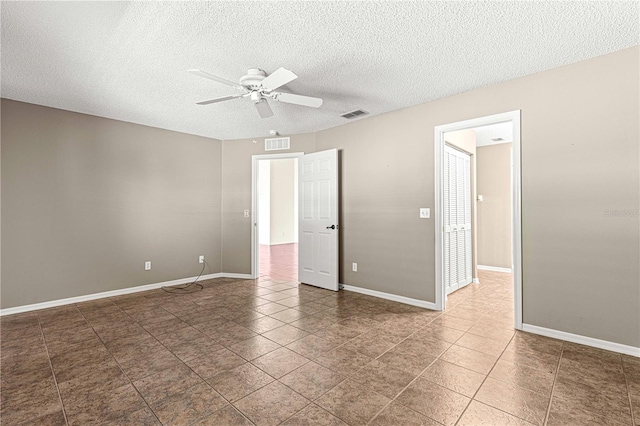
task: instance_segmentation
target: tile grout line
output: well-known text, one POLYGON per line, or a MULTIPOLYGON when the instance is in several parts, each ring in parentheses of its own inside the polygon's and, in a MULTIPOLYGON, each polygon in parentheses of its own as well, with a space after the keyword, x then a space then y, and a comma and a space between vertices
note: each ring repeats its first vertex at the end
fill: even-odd
POLYGON ((38 323, 47 355, 48 360, 56 388, 64 419, 67 426, 69 425, 64 404, 61 395, 57 380, 53 366, 51 361, 51 357, 49 351, 45 335, 43 330, 41 320, 39 312, 37 315, 38 323))
MULTIPOLYGON (((146 330, 143 326, 116 303, 113 302, 117 307, 135 323, 141 327, 152 337, 169 352, 174 356, 185 366, 203 381, 206 385, 211 387, 220 397, 239 412, 240 412, 242 416, 246 418, 246 416, 239 410, 226 398, 219 392, 203 377, 195 371, 174 353, 153 334, 146 330)), ((155 412, 144 397, 126 374, 112 353, 114 359, 128 379, 130 380, 131 384, 145 402, 153 414, 158 420, 162 425, 162 423, 155 412)), ((196 418, 188 424, 192 424, 197 421, 205 419, 207 417, 212 415, 226 407, 221 407, 221 408, 210 413, 206 416, 196 418)), ((160 305, 154 303, 154 306, 157 306, 178 318, 178 316, 172 313, 160 305)), ((153 373, 139 379, 140 380, 153 375, 157 373, 153 373)), ((196 384, 181 391, 181 392, 196 386, 200 384, 196 384)), ((209 336, 201 332, 204 335, 210 338, 209 336)), ((224 345, 220 345, 224 348, 227 349, 224 345)), ((107 347, 107 351, 111 352, 107 347)), ((253 424, 255 423, 249 421, 253 424)))
POLYGON ((629 384, 629 380, 626 373, 627 369, 625 367, 625 362, 623 357, 622 360, 623 375, 625 378, 625 383, 627 390, 627 395, 629 402, 629 406, 631 413, 631 425, 637 425, 634 413, 633 405, 631 397, 631 390, 629 384))
MULTIPOLYGON (((136 391, 140 397, 144 402, 155 418, 162 424, 160 420, 157 416, 154 410, 152 410, 148 402, 133 383, 131 379, 126 373, 116 358, 95 329, 91 323, 86 317, 84 313, 77 305, 74 305, 78 310, 87 323, 91 328, 101 342, 116 364, 124 376, 129 382, 129 383, 136 391)), ((133 320, 119 305, 109 298, 110 302, 126 315, 133 320)))
MULTIPOLYGON (((506 350, 516 336, 517 330, 514 329, 514 333, 513 335, 494 363, 489 371, 485 376, 480 385, 476 390, 465 408, 456 421, 456 425, 458 424, 473 401, 478 401, 476 402, 483 404, 475 399, 478 393, 499 361, 506 350)), ((485 404, 497 410, 505 413, 514 417, 520 418, 501 409, 485 404)))
POLYGON ((560 367, 561 361, 564 355, 564 350, 565 344, 563 341, 559 359, 557 365, 550 396, 549 397, 549 401, 547 409, 543 423, 543 426, 546 426, 548 422, 551 407, 554 395, 557 379, 560 371, 560 367))
MULTIPOLYGON (((401 394, 419 379, 424 372, 433 364, 440 359, 441 355, 445 353, 448 349, 440 354, 430 363, 412 380, 400 391, 392 398, 388 398, 391 400, 386 404, 367 422, 367 425, 371 424, 384 410, 396 401, 397 397, 401 394)), ((413 333, 403 339, 394 346, 381 354, 375 358, 376 360, 393 349, 413 335, 423 329, 432 324, 436 319, 441 317, 444 314, 442 313, 436 316, 425 325, 417 330, 413 333)), ((412 412, 416 411, 401 404, 405 409, 411 410, 412 412)), ((436 420, 426 416, 424 416, 430 419, 435 421, 436 420)), ((456 344, 455 343, 451 343, 450 347, 456 344)), ((440 338, 435 340, 441 340, 440 338)), ((456 341, 460 339, 458 338, 456 341)))

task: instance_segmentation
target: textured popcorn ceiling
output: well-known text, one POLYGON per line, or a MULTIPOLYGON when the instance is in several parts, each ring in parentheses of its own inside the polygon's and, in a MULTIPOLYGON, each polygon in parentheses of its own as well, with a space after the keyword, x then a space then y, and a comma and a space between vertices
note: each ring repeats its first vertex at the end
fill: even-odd
POLYGON ((1 87, 2 97, 220 139, 268 136, 268 129, 276 129, 283 135, 321 130, 347 123, 338 115, 359 108, 376 115, 623 49, 639 43, 639 2, 198 2, 2 2, 1 87), (186 73, 186 69, 199 68, 236 82, 251 67, 260 67, 269 73, 282 66, 293 71, 300 77, 285 88, 293 92, 325 99, 320 110, 271 101, 275 117, 260 119, 249 99, 241 99, 200 107, 195 102, 235 93, 233 88, 186 73))

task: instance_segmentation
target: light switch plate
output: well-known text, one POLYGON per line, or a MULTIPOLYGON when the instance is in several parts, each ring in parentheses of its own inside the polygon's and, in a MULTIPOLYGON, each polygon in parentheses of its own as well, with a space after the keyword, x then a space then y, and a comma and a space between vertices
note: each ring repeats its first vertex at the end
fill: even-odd
POLYGON ((419 213, 419 217, 422 218, 430 218, 430 208, 420 208, 419 213))

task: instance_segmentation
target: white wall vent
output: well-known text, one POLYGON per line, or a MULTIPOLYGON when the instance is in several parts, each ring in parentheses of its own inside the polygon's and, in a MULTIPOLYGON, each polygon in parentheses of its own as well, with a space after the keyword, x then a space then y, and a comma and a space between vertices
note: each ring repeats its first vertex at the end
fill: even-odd
POLYGON ((282 150, 290 149, 290 137, 282 137, 278 138, 265 138, 265 151, 282 150))

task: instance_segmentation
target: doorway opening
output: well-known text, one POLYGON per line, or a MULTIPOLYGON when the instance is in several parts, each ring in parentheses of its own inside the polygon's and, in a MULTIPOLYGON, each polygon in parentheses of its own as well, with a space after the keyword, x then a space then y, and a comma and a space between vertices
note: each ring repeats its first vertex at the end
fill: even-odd
POLYGON ((252 238, 252 278, 267 277, 271 279, 293 282, 297 281, 298 271, 298 192, 298 160, 303 153, 259 155, 253 157, 252 200, 253 221, 252 238))
POLYGON ((515 329, 522 329, 522 309, 520 171, 520 110, 435 127, 435 181, 436 203, 435 207, 436 237, 436 309, 445 310, 448 294, 472 282, 481 283, 480 276, 494 273, 513 274, 514 323, 515 329))

